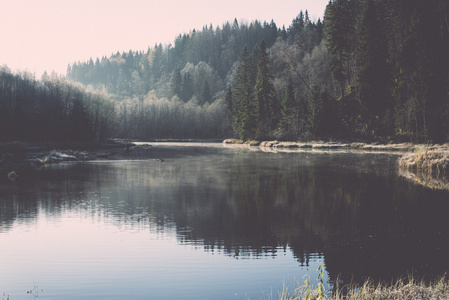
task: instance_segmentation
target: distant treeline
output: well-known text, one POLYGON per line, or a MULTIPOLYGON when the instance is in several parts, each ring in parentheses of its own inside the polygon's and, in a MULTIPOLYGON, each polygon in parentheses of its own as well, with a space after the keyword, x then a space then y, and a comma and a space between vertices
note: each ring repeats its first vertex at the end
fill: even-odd
POLYGON ((103 140, 111 136, 115 117, 115 105, 109 98, 97 92, 89 91, 80 84, 44 75, 42 79, 38 81, 28 73, 14 74, 6 67, 0 67, 0 141, 86 141, 103 140))
MULTIPOLYGON (((68 79, 80 82, 99 92, 86 92, 80 87, 76 88, 87 97, 80 102, 93 133, 82 137, 101 139, 112 136, 146 139, 153 138, 218 138, 235 136, 245 139, 271 139, 290 140, 320 138, 441 142, 448 141, 449 123, 449 5, 446 0, 331 0, 326 8, 324 20, 310 20, 307 11, 300 12, 288 28, 278 28, 274 22, 228 23, 215 27, 211 25, 178 36, 172 46, 155 45, 144 51, 129 51, 69 65, 67 72, 68 79), (91 106, 93 95, 101 95, 112 111, 106 119, 108 123, 107 130, 100 130, 91 106)), ((13 128, 1 137, 11 139, 28 138, 23 129, 13 128)), ((2 91, 2 102, 10 103, 24 101, 21 97, 11 100, 8 93, 2 91)), ((74 122, 74 117, 68 118, 73 108, 69 105, 63 112, 67 124, 74 122)), ((47 85, 49 80, 44 78, 41 82, 30 80, 37 88, 47 85)), ((17 124, 20 117, 5 112, 17 124)), ((71 135, 75 134, 73 123, 66 128, 71 135)), ((60 102, 76 103, 63 97, 60 102)), ((59 85, 72 86, 59 80, 59 85)))

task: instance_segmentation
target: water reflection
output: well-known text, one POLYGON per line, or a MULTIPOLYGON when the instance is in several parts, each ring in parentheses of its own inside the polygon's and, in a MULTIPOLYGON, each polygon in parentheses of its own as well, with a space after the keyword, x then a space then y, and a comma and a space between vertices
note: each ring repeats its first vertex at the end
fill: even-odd
POLYGON ((249 258, 274 257, 291 250, 300 266, 308 266, 311 260, 323 256, 330 280, 335 281, 338 275, 345 282, 353 281, 360 282, 368 277, 385 281, 412 273, 417 277, 430 279, 449 271, 449 245, 448 192, 430 190, 410 183, 396 174, 396 155, 324 152, 267 153, 240 148, 225 149, 220 147, 176 146, 159 145, 143 149, 136 149, 124 160, 55 165, 37 170, 29 170, 14 182, 0 182, 3 193, 0 197, 0 233, 9 231, 16 222, 33 222, 40 214, 56 216, 75 211, 87 219, 101 219, 123 230, 140 226, 155 233, 173 230, 179 244, 195 247, 202 247, 205 252, 222 254, 240 259, 249 258))

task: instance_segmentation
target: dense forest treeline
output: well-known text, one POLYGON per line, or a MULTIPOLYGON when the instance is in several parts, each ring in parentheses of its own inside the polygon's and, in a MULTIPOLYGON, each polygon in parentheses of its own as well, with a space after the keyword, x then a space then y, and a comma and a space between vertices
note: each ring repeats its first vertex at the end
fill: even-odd
POLYGON ((104 139, 110 137, 122 137, 143 139, 160 138, 219 138, 235 136, 244 139, 271 139, 290 140, 322 138, 378 140, 383 141, 444 142, 448 140, 449 123, 449 4, 445 0, 333 0, 327 5, 323 20, 311 20, 306 12, 301 11, 288 28, 278 28, 274 21, 245 23, 236 21, 215 27, 211 25, 177 36, 173 44, 165 46, 159 44, 142 51, 123 52, 84 62, 77 62, 68 66, 67 79, 80 82, 88 88, 58 79, 44 78, 39 82, 25 75, 15 75, 3 70, 1 101, 4 124, 15 124, 1 127, 1 139, 62 139, 104 139), (84 115, 83 130, 90 133, 75 135, 76 114, 84 115), (52 123, 58 115, 65 121, 64 126, 52 126, 43 114, 52 115, 52 123), (31 108, 37 103, 45 110, 39 113, 31 108), (40 131, 40 135, 24 129, 26 126, 40 131), (21 82, 21 86, 8 84, 10 80, 21 82), (50 82, 58 92, 50 92, 50 82), (50 133, 53 130, 67 133, 50 133), (67 103, 59 108, 57 103, 67 103))
POLYGON ((0 141, 30 141, 34 142, 47 141, 55 141, 59 142, 104 140, 113 135, 115 119, 115 104, 107 95, 88 89, 80 84, 53 76, 43 75, 40 81, 36 80, 31 74, 25 73, 14 74, 6 67, 0 67, 0 141))

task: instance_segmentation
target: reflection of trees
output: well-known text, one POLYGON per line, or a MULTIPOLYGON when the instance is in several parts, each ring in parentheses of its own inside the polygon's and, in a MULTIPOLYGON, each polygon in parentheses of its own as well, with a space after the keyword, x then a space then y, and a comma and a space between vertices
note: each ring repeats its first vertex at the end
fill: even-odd
POLYGON ((144 154, 151 158, 165 157, 164 164, 157 160, 142 160, 101 164, 80 164, 55 166, 37 171, 23 172, 16 182, 1 182, 2 194, 0 198, 0 231, 7 230, 16 219, 31 220, 41 213, 57 214, 62 210, 82 209, 91 215, 100 214, 119 226, 124 223, 135 225, 141 222, 148 223, 157 230, 175 229, 179 243, 198 245, 208 251, 214 251, 241 258, 276 255, 280 249, 291 249, 301 264, 307 265, 309 257, 314 254, 323 255, 331 280, 335 280, 339 274, 345 283, 353 279, 357 281, 369 277, 388 281, 392 278, 412 272, 418 277, 442 274, 449 270, 449 221, 446 216, 449 207, 447 192, 430 190, 416 186, 391 172, 391 167, 396 165, 396 157, 385 155, 359 155, 339 153, 276 153, 251 152, 246 149, 209 150, 205 153, 200 148, 184 149, 178 152, 160 151, 155 148, 144 154))
MULTIPOLYGON (((220 249, 232 255, 243 254, 269 255, 281 246, 289 246, 301 262, 306 262, 310 253, 323 253, 331 279, 335 280, 339 274, 345 282, 362 280, 367 277, 386 280, 413 272, 418 277, 442 274, 449 270, 449 260, 445 254, 449 249, 449 223, 444 215, 449 205, 445 200, 446 194, 419 188, 408 183, 395 175, 391 168, 395 165, 396 157, 387 155, 340 155, 334 159, 330 154, 310 155, 283 155, 269 156, 256 152, 252 153, 242 150, 225 170, 211 170, 209 176, 221 184, 198 185, 200 190, 190 193, 180 189, 179 194, 187 201, 193 197, 195 203, 184 204, 183 208, 198 209, 195 214, 187 214, 174 219, 176 224, 185 230, 179 233, 184 241, 200 241, 209 249, 220 249), (206 193, 210 195, 205 198, 191 193, 206 193), (221 189, 227 191, 225 196, 221 189)), ((197 172, 204 172, 199 165, 197 172)))
POLYGON ((50 168, 45 168, 35 169, 31 167, 21 167, 18 172, 20 178, 13 183, 5 181, 0 182, 2 193, 0 199, 0 231, 7 230, 13 224, 16 219, 27 220, 32 220, 36 218, 40 209, 46 212, 50 211, 54 214, 59 214, 64 207, 70 207, 79 204, 81 200, 78 196, 87 189, 91 190, 97 188, 99 183, 91 178, 91 173, 85 171, 77 165, 69 165, 64 164, 50 168))

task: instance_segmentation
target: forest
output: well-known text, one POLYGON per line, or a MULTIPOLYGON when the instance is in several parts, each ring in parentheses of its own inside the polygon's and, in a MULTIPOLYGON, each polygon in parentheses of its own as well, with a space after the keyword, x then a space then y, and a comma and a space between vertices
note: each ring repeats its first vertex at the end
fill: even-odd
POLYGON ((278 28, 274 21, 228 22, 219 26, 207 25, 176 37, 173 44, 165 45, 157 44, 144 51, 129 51, 70 64, 64 77, 44 74, 39 81, 27 73, 13 73, 5 66, 0 69, 0 141, 102 141, 110 138, 153 139, 214 139, 235 137, 245 140, 304 140, 319 139, 358 140, 383 142, 398 141, 443 143, 449 140, 449 4, 444 0, 330 0, 326 8, 323 20, 310 20, 307 10, 301 11, 288 28, 278 28))

